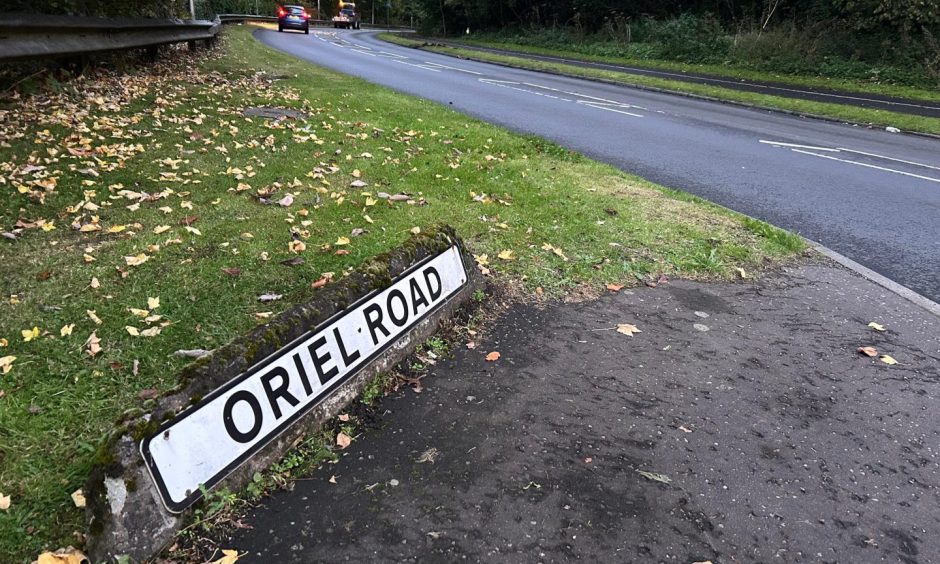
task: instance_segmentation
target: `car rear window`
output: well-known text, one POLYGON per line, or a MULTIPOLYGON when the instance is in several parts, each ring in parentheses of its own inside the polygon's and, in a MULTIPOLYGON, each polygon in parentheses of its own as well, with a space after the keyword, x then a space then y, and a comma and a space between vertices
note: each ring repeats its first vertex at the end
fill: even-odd
POLYGON ((291 6, 293 7, 287 7, 287 11, 292 15, 301 15, 304 13, 304 9, 301 7, 291 6))

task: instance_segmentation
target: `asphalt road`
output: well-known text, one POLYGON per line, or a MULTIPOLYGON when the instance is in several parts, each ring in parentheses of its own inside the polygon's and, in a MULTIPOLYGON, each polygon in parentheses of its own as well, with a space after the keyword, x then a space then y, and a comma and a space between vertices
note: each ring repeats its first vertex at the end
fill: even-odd
POLYGON ((458 59, 393 45, 376 39, 373 32, 311 30, 310 36, 259 29, 254 35, 264 43, 305 60, 449 106, 458 111, 518 132, 538 135, 649 180, 690 193, 791 230, 823 244, 933 300, 940 301, 940 141, 759 110, 458 59))
POLYGON ((895 97, 831 89, 811 89, 777 82, 749 81, 712 75, 704 73, 669 71, 639 67, 596 62, 570 58, 535 54, 505 49, 499 49, 466 44, 459 42, 442 42, 437 39, 426 39, 430 42, 468 50, 505 55, 532 60, 564 64, 586 68, 593 68, 699 84, 718 86, 735 90, 774 95, 790 98, 832 103, 850 104, 862 107, 929 117, 940 117, 940 102, 919 101, 895 97))

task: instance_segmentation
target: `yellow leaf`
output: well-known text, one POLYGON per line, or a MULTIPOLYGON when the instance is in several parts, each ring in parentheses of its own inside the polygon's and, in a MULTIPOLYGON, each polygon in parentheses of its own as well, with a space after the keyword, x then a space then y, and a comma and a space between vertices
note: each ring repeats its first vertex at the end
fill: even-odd
POLYGON ((128 311, 135 315, 139 317, 146 317, 148 316, 150 312, 148 310, 144 309, 132 308, 128 308, 128 311))
POLYGON ((96 259, 92 256, 87 253, 83 255, 83 262, 88 263, 94 262, 96 259))
POLYGON ((133 336, 139 336, 140 334, 139 330, 135 327, 131 326, 126 326, 125 328, 128 333, 133 336))
POLYGON ((151 310, 157 309, 160 305, 160 298, 158 297, 148 297, 147 304, 148 304, 148 308, 151 310))
POLYGON ((96 311, 94 310, 86 310, 86 313, 91 320, 97 325, 101 325, 102 324, 102 320, 96 315, 96 311))
POLYGON ((168 206, 162 206, 164 207, 159 207, 158 210, 161 211, 166 214, 169 214, 173 212, 172 208, 168 206))
POLYGON ((370 224, 373 224, 374 222, 370 216, 368 215, 364 215, 363 217, 366 222, 370 224))
POLYGON ((289 242, 289 250, 294 253, 298 253, 303 252, 306 248, 305 242, 293 240, 289 242))
POLYGON ((74 492, 71 495, 73 502, 77 508, 84 508, 86 505, 86 500, 83 494, 83 489, 79 489, 74 492))
POLYGON ((31 330, 21 330, 21 334, 23 338, 24 342, 28 342, 39 337, 39 328, 34 326, 31 330))
POLYGON ((143 253, 141 253, 135 256, 125 256, 124 258, 128 266, 137 266, 142 264, 149 260, 149 256, 143 253))
POLYGON ((634 325, 630 324, 617 324, 617 332, 623 334, 624 334, 632 337, 635 333, 643 332, 634 325))
POLYGON ((115 225, 108 228, 107 233, 118 233, 123 231, 127 228, 126 227, 125 225, 115 225))
POLYGON ((90 287, 94 289, 98 289, 100 287, 100 283, 98 279, 95 277, 93 277, 90 282, 90 287))
POLYGON ((5 495, 0 492, 0 510, 8 511, 11 504, 11 498, 9 495, 5 495))
POLYGON ((154 228, 153 231, 154 234, 160 234, 169 230, 171 227, 167 225, 162 225, 154 228))
POLYGON ((60 336, 64 336, 63 337, 71 335, 75 325, 73 324, 67 324, 69 325, 64 325, 60 330, 60 336))
POLYGON ((375 205, 377 201, 375 199, 371 197, 367 197, 366 200, 365 205, 368 206, 373 206, 375 205))
POLYGON ((210 563, 211 564, 234 564, 239 559, 239 555, 237 551, 228 549, 223 549, 222 552, 224 556, 217 560, 210 563))
POLYGON ((509 261, 514 260, 513 251, 511 250, 503 250, 498 254, 498 258, 502 260, 509 261))
POLYGON ((413 235, 417 235, 420 234, 421 230, 420 227, 416 226, 412 228, 411 227, 410 231, 413 235))
POLYGON ((187 231, 196 235, 201 235, 201 233, 199 229, 189 226, 185 226, 186 231, 187 231))
POLYGON ((0 373, 7 374, 12 368, 12 363, 16 360, 16 356, 9 355, 9 356, 0 357, 0 373))
POLYGON ((361 176, 361 171, 357 169, 356 169, 352 171, 352 176, 356 178, 360 178, 361 176))
POLYGON ((60 549, 54 552, 45 552, 39 555, 37 559, 33 564, 81 564, 88 561, 86 555, 71 546, 65 549, 60 549))
POLYGON ((885 331, 885 329, 882 325, 875 322, 868 323, 868 327, 876 331, 883 332, 885 331))
POLYGON ((140 332, 141 336, 149 337, 153 337, 160 334, 162 328, 158 327, 152 327, 140 332))
POLYGON ((339 246, 343 245, 347 245, 350 244, 350 239, 346 237, 339 237, 336 242, 335 244, 339 246))
POLYGON ((477 264, 481 266, 484 266, 488 265, 488 256, 487 254, 483 254, 481 255, 473 255, 474 258, 477 264))
POLYGON ((882 355, 882 356, 878 358, 884 363, 890 365, 894 365, 898 363, 895 359, 888 355, 882 355))
POLYGON ((51 231, 55 229, 55 226, 53 222, 45 222, 41 225, 41 229, 46 232, 47 232, 51 231))

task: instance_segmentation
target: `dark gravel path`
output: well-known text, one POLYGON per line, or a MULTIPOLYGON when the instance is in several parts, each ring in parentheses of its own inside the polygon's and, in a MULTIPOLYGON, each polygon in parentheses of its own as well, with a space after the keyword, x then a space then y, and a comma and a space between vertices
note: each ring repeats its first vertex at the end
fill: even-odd
POLYGON ((293 491, 276 494, 244 521, 253 528, 221 543, 249 553, 239 562, 388 561, 560 562, 574 560, 613 562, 935 562, 940 551, 940 417, 940 320, 842 268, 814 264, 757 284, 701 284, 677 282, 610 295, 594 302, 547 307, 510 306, 475 350, 463 350, 437 366, 420 395, 409 390, 384 399, 376 428, 356 440, 339 461, 296 483, 293 491), (859 345, 872 345, 900 362, 893 367, 855 353, 859 345), (631 338, 608 329, 629 322, 643 330, 631 338), (483 356, 494 349, 503 354, 498 362, 485 362, 483 356), (879 334, 866 326, 871 320, 884 324, 888 331, 879 334), (638 472, 660 474, 672 481, 662 484, 638 472))

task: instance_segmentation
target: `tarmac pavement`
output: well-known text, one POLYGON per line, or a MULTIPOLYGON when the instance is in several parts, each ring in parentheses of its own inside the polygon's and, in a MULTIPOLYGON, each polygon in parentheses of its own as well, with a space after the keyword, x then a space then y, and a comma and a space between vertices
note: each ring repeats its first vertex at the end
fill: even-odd
POLYGON ((372 428, 356 439, 337 462, 294 484, 293 491, 277 492, 242 521, 250 527, 219 543, 246 553, 238 562, 456 562, 558 562, 576 560, 622 562, 936 562, 940 551, 940 319, 848 270, 821 259, 754 282, 707 284, 682 281, 626 290, 588 302, 546 306, 509 305, 472 351, 458 345, 452 357, 435 365, 419 395, 409 388, 383 399, 372 428), (858 346, 873 346, 899 362, 893 366, 857 353, 858 346), (621 323, 635 324, 641 331, 630 337, 614 330, 621 323), (483 360, 491 350, 502 354, 495 363, 483 360), (873 321, 885 326, 884 333, 867 327, 873 321))

